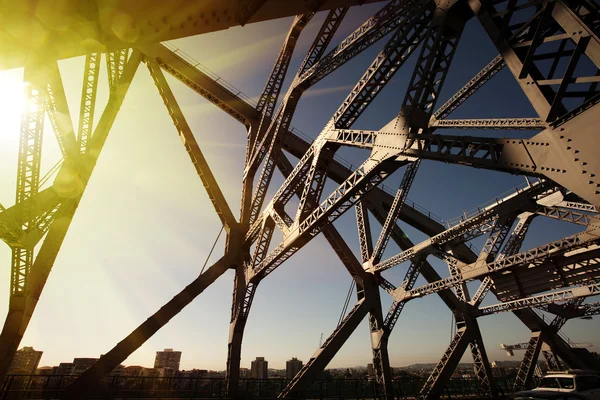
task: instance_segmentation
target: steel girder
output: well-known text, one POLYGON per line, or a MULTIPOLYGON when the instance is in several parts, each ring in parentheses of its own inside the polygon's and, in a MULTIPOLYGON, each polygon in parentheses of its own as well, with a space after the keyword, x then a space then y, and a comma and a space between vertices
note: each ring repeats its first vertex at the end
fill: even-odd
MULTIPOLYGON (((8 313, 0 337, 0 377, 4 377, 37 304, 39 298, 78 205, 115 118, 140 61, 141 56, 139 52, 133 52, 123 71, 115 89, 111 95, 101 118, 97 125, 93 135, 88 142, 88 148, 92 150, 85 158, 79 158, 77 152, 69 157, 60 167, 52 187, 41 192, 30 192, 29 201, 35 197, 39 201, 35 208, 30 207, 27 201, 16 202, 15 213, 17 221, 22 221, 23 213, 27 212, 28 218, 35 217, 31 212, 35 210, 39 213, 36 220, 38 224, 39 238, 48 232, 34 260, 33 249, 21 248, 21 251, 29 252, 28 265, 27 277, 20 295, 11 295, 8 313)), ((43 106, 36 109, 43 112, 43 106)))
MULTIPOLYGON (((360 286, 358 304, 281 397, 300 393, 329 361, 363 317, 370 312, 370 331, 380 336, 379 345, 372 340, 375 361, 388 358, 377 350, 387 350, 387 338, 407 300, 437 292, 457 315, 460 326, 456 337, 422 392, 435 398, 470 342, 480 381, 490 378, 489 369, 475 316, 501 310, 513 310, 527 325, 552 330, 523 307, 569 298, 581 298, 595 293, 594 276, 598 235, 597 202, 593 179, 598 166, 592 157, 595 147, 587 142, 596 119, 597 77, 573 75, 583 56, 598 66, 598 39, 590 25, 597 26, 597 10, 586 3, 533 1, 524 6, 497 10, 498 4, 473 0, 468 4, 502 53, 433 116, 433 109, 465 21, 472 15, 462 4, 433 12, 430 2, 392 1, 326 56, 320 58, 346 8, 331 12, 282 106, 277 113, 273 113, 286 63, 278 63, 275 80, 267 86, 264 105, 272 104, 259 111, 161 45, 149 44, 142 48, 156 80, 161 80, 160 66, 259 134, 261 124, 269 128, 246 159, 252 166, 269 154, 268 136, 280 139, 278 146, 291 152, 301 160, 295 168, 281 162, 279 147, 269 157, 281 168, 287 168, 289 177, 254 224, 239 224, 232 215, 222 219, 229 228, 225 256, 99 361, 68 390, 64 397, 75 398, 140 345, 228 268, 237 269, 232 316, 232 341, 239 348, 228 354, 228 380, 231 392, 236 373, 234 359, 239 356, 242 329, 246 319, 258 282, 321 231, 360 286), (539 182, 445 230, 443 226, 406 203, 405 195, 417 169, 411 167, 395 200, 375 186, 403 164, 424 158, 545 177, 554 181, 539 182), (541 117, 530 121, 506 120, 463 120, 455 127, 516 127, 545 129, 533 139, 511 140, 432 135, 433 129, 454 124, 443 119, 494 75, 506 63, 541 117), (297 103, 289 94, 299 94, 392 30, 398 30, 369 71, 361 79, 314 145, 302 141, 287 129, 297 103), (352 131, 348 129, 422 38, 426 38, 400 116, 378 131, 352 131), (576 266, 583 278, 570 278, 561 271, 555 289, 586 282, 588 293, 567 288, 552 295, 533 296, 539 286, 533 286, 525 296, 490 308, 477 308, 488 290, 495 292, 507 271, 516 276, 529 267, 562 269, 576 266), (586 231, 535 249, 518 252, 524 233, 516 229, 500 255, 501 242, 507 237, 513 217, 522 212, 564 220, 582 225, 586 231), (332 225, 333 221, 353 205, 357 205, 363 269, 332 225), (342 144, 371 148, 373 153, 359 169, 351 171, 330 158, 342 144), (440 278, 426 261, 427 254, 440 250, 451 250, 454 264, 450 278, 440 278), (378 275, 380 271, 404 261, 412 261, 404 282, 398 289, 378 275), (406 241, 395 222, 399 218, 419 227, 433 238, 416 245, 406 241), (577 194, 580 198, 550 205, 538 201, 556 188, 555 182, 577 194), (563 79, 555 79, 556 66, 542 75, 535 62, 550 58, 555 65, 562 57, 570 57, 563 79), (390 260, 371 262, 391 236, 404 251, 390 260), (384 320, 378 296, 370 295, 379 284, 394 295, 394 305, 384 320), (463 290, 457 298, 451 290, 472 279, 484 279, 472 301, 463 290), (373 250, 366 207, 385 228, 373 250), (473 255, 464 243, 487 232, 491 235, 479 257, 473 255), (293 219, 282 207, 295 194, 300 196, 301 207, 293 219), (281 229, 285 239, 272 253, 266 253, 275 228, 281 229), (327 176, 342 184, 322 202, 321 198, 327 176), (562 51, 544 52, 544 44, 559 40, 562 51), (420 288, 412 287, 420 272, 430 283, 420 288), (517 14, 530 7, 536 10, 524 23, 517 14), (580 99, 574 110, 564 107, 565 98, 580 99), (252 257, 246 252, 253 243, 256 249, 252 257), (573 178, 582 166, 583 177, 573 178), (380 207, 383 198, 390 209, 380 207), (546 160, 559 159, 557 166, 546 160)), ((108 55, 110 97, 122 97, 121 77, 133 77, 125 62, 130 52, 126 49, 108 55)), ((78 202, 47 202, 36 216, 41 230, 53 231, 52 217, 76 208, 78 202)), ((83 166, 82 180, 85 185, 112 122, 102 119, 91 140, 98 151, 83 166)), ((570 353, 563 341, 549 332, 548 345, 572 366, 586 364, 570 353)), ((265 4, 250 0, 234 18, 242 25, 265 4)), ((0 214, 4 240, 22 243, 22 233, 1 219, 10 208, 0 214)), ((170 91, 160 91, 177 125, 185 124, 170 91)), ((49 112, 56 112, 62 101, 51 86, 49 112)), ((92 88, 98 82, 90 59, 85 86, 92 88)), ((379 379, 390 367, 384 359, 377 379, 387 385, 389 378, 379 379)), ((86 96, 80 112, 85 116, 94 100, 86 96)), ((18 201, 12 211, 26 210, 31 200, 18 201)), ((106 112, 117 115, 119 101, 106 112)), ((225 204, 223 199, 213 195, 213 203, 225 204)), ((73 168, 74 162, 67 159, 63 168, 73 168)), ((77 138, 81 147, 84 133, 77 138)), ((218 188, 215 181, 207 190, 218 188)))
POLYGON ((84 76, 82 88, 82 92, 80 108, 80 117, 78 125, 77 138, 81 153, 85 153, 87 149, 87 145, 90 138, 93 127, 98 79, 100 67, 100 63, 101 53, 91 53, 86 55, 84 76))
POLYGON ((0 66, 1 70, 23 67, 27 60, 33 57, 55 61, 62 59, 85 55, 91 52, 103 52, 143 46, 164 41, 224 30, 237 26, 307 13, 376 2, 381 0, 330 0, 322 1, 289 0, 285 2, 260 0, 224 0, 201 2, 187 0, 174 3, 155 0, 147 0, 141 7, 139 3, 114 3, 108 0, 83 0, 77 3, 45 4, 29 4, 16 8, 8 4, 0 6, 0 12, 21 23, 22 29, 16 31, 6 26, 0 30, 6 39, 4 47, 10 56, 1 58, 0 66), (30 33, 36 30, 46 39, 43 46, 34 46, 31 42, 30 33), (56 25, 48 23, 49 14, 45 7, 52 7, 52 18, 63 23, 56 25))

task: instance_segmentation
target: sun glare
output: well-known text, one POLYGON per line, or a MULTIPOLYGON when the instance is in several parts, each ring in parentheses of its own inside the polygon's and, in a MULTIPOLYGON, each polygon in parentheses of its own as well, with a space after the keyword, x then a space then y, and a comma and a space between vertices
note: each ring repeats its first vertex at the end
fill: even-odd
POLYGON ((24 83, 17 74, 13 74, 11 70, 0 73, 0 135, 6 136, 9 135, 14 135, 18 137, 19 133, 18 129, 13 132, 14 128, 19 126, 22 110, 25 103, 24 83))

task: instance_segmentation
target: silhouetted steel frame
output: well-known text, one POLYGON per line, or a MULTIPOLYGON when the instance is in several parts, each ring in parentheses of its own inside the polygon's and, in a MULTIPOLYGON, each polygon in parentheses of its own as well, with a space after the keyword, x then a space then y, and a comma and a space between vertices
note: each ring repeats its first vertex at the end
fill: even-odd
MULTIPOLYGON (((551 296, 535 296, 479 309, 479 304, 488 290, 494 291, 492 275, 499 271, 516 270, 532 262, 543 265, 549 255, 563 257, 558 263, 564 265, 598 257, 591 250, 572 257, 560 255, 598 242, 598 217, 546 206, 534 206, 535 198, 552 185, 544 183, 518 195, 519 201, 509 200, 447 231, 444 240, 414 247, 393 221, 396 214, 433 236, 444 228, 404 204, 405 197, 398 197, 391 217, 375 198, 385 199, 392 206, 391 198, 375 186, 404 162, 420 157, 552 178, 591 203, 578 207, 590 211, 599 207, 596 181, 571 178, 581 163, 592 179, 600 168, 588 155, 598 147, 589 142, 591 132, 584 129, 598 122, 596 80, 571 78, 580 57, 585 54, 598 67, 600 62, 600 43, 597 36, 583 24, 583 16, 564 1, 530 3, 539 10, 526 24, 536 29, 507 28, 494 17, 496 9, 486 2, 472 0, 467 3, 493 39, 507 65, 540 115, 538 120, 457 120, 449 122, 429 118, 439 90, 427 85, 426 94, 408 86, 426 114, 403 110, 408 129, 391 148, 400 161, 369 161, 353 173, 330 158, 327 165, 321 163, 325 146, 357 145, 379 151, 379 139, 401 123, 400 117, 381 131, 350 131, 349 127, 375 95, 362 105, 354 102, 360 92, 352 93, 313 147, 294 136, 284 124, 281 141, 283 148, 302 159, 295 169, 277 148, 273 160, 289 179, 274 197, 287 202, 292 194, 300 195, 301 207, 294 221, 275 200, 252 226, 235 221, 160 70, 171 73, 259 134, 269 123, 285 72, 276 67, 265 92, 266 114, 248 107, 216 82, 196 71, 200 84, 181 73, 182 60, 160 45, 149 45, 141 49, 162 96, 228 234, 225 255, 80 377, 64 394, 64 398, 82 397, 82 390, 108 373, 229 268, 236 268, 231 334, 236 340, 238 350, 228 356, 228 390, 234 394, 239 366, 239 351, 245 323, 258 282, 318 233, 322 232, 357 283, 358 303, 280 396, 301 394, 320 370, 325 367, 365 315, 370 314, 370 328, 378 381, 389 394, 389 361, 387 355, 387 339, 406 301, 430 293, 438 293, 456 314, 459 327, 455 338, 421 393, 435 399, 470 342, 480 378, 493 391, 490 371, 475 316, 512 309, 533 331, 544 331, 551 349, 572 366, 586 366, 586 361, 571 353, 567 344, 555 334, 556 326, 549 327, 527 308, 560 298, 577 299, 598 293, 598 284, 587 285, 587 293, 566 290, 551 296), (586 226, 586 231, 539 248, 519 253, 520 242, 511 244, 509 254, 497 255, 516 213, 524 211, 586 226), (538 46, 560 28, 568 32, 557 38, 576 42, 564 79, 555 82, 540 75, 533 62, 538 46), (416 127, 430 131, 445 126, 470 127, 547 128, 532 140, 507 141, 430 135, 411 131, 416 127), (354 192, 363 198, 357 205, 362 264, 354 256, 330 222, 356 202, 347 195, 354 192), (379 254, 390 236, 404 251, 393 260, 367 262, 373 252, 366 208, 387 228, 375 249, 379 254), (561 103, 569 83, 592 82, 589 92, 579 95, 586 101, 576 110, 567 113, 561 103), (380 277, 379 272, 404 260, 414 260, 400 289, 380 277), (287 244, 270 256, 265 253, 276 225, 284 231, 284 237, 299 228, 298 244, 287 244), (325 177, 345 182, 329 203, 341 209, 325 209, 318 205, 325 177), (452 276, 442 280, 425 260, 430 251, 451 261, 452 276), (478 258, 464 245, 464 241, 488 232, 493 232, 478 258), (473 278, 484 280, 472 303, 463 289, 458 298, 451 292, 473 278), (571 161, 565 161, 564 151, 553 131, 560 130, 560 139, 577 146, 589 146, 571 161), (379 297, 379 285, 394 295, 394 305, 384 320, 379 297), (564 160, 560 168, 539 162, 549 154, 564 160), (416 289, 412 287, 419 272, 431 283, 416 289), (252 258, 248 248, 257 238, 262 238, 252 258), (525 61, 521 61, 515 49, 526 49, 525 61), (240 330, 233 323, 240 314, 244 319, 240 330), (309 179, 302 190, 298 178, 309 179), (555 92, 550 89, 551 84, 560 85, 555 92), (454 249, 451 256, 439 252, 454 249), (472 151, 485 151, 482 158, 472 151), (508 167, 502 160, 515 160, 508 167), (451 247, 430 249, 440 244, 451 247)), ((0 354, 11 358, 25 329, 69 224, 52 222, 57 219, 70 222, 125 93, 142 55, 126 49, 107 54, 111 98, 96 130, 82 159, 77 147, 84 145, 85 136, 80 125, 77 146, 72 126, 66 130, 56 122, 55 112, 68 113, 58 69, 51 64, 47 91, 49 114, 65 159, 59 177, 74 170, 83 182, 80 195, 62 201, 46 190, 32 195, 45 201, 37 222, 40 232, 49 232, 31 269, 26 303, 10 299, 18 315, 9 314, 0 341, 0 354)), ((401 14, 380 13, 327 56, 306 57, 313 65, 298 76, 302 91, 333 70, 397 26, 394 19, 405 22, 401 14)), ((496 58, 435 115, 444 118, 503 66, 496 58)), ((0 221, 9 243, 20 244, 25 236, 8 221, 0 221)), ((23 199, 0 216, 25 214, 33 202, 23 199)), ((97 74, 90 64, 86 69, 87 84, 94 96, 97 74)), ((94 97, 82 99, 81 118, 86 117, 94 97)), ((245 10, 251 15, 265 2, 249 1, 245 10)), ((254 147, 252 139, 246 163, 255 163, 253 154, 263 146, 254 147)), ((449 64, 431 64, 431 58, 427 68, 445 73, 449 64)), ((389 10, 402 9, 402 1, 391 1, 389 10)), ((509 23, 513 10, 507 10, 502 23, 509 23)), ((243 13, 237 16, 242 25, 249 17, 243 13)), ((414 176, 407 178, 406 191, 414 176)), ((320 35, 335 32, 321 29, 320 35)), ((314 2, 315 11, 323 2, 314 2)), ((381 88, 368 89, 376 94, 381 88)))

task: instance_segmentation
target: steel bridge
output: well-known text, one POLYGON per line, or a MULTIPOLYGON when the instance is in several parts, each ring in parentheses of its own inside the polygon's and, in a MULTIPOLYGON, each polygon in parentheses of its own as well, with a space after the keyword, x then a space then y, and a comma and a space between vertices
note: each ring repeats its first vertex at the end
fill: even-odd
POLYGON ((585 298, 600 294, 600 218, 600 141, 594 137, 600 124, 600 69, 599 6, 592 0, 391 0, 340 43, 330 43, 349 8, 368 0, 241 0, 112 2, 107 0, 63 1, 40 0, 1 4, 1 34, 0 69, 24 67, 27 103, 22 115, 15 204, 0 209, 0 237, 12 250, 9 311, 0 337, 0 377, 4 377, 30 319, 135 73, 145 63, 228 237, 222 256, 56 396, 65 399, 80 399, 227 270, 235 270, 225 389, 228 398, 238 398, 240 358, 244 330, 259 283, 320 233, 324 236, 356 283, 356 303, 301 370, 276 396, 280 398, 301 398, 364 318, 368 319, 377 386, 386 399, 394 396, 388 353, 388 339, 407 301, 435 293, 455 316, 456 334, 431 375, 418 390, 420 398, 440 398, 457 364, 468 348, 473 356, 477 380, 483 397, 498 396, 477 317, 512 311, 532 333, 513 388, 529 386, 540 351, 552 367, 598 368, 598 362, 584 349, 572 348, 558 332, 569 318, 597 315, 599 303, 583 304, 585 298), (174 39, 287 16, 296 16, 256 105, 162 42, 174 39), (406 200, 422 159, 529 176, 529 184, 445 225, 406 200), (225 198, 164 76, 170 74, 248 128, 240 214, 236 216, 225 198), (305 140, 289 126, 302 93, 381 39, 386 43, 315 140, 305 140), (538 115, 534 118, 451 119, 450 114, 506 66, 538 115), (444 104, 437 102, 466 22, 481 24, 499 54, 444 104), (417 61, 397 116, 380 129, 356 130, 353 124, 414 52, 417 61), (57 60, 75 56, 86 56, 78 127, 71 120, 57 60), (535 248, 520 248, 533 218, 552 218, 581 226, 578 233, 535 248), (294 48, 304 27, 319 10, 328 13, 287 92, 281 93, 294 48), (50 176, 40 177, 41 147, 45 114, 49 118, 63 158, 50 176), (356 215, 361 255, 358 259, 332 223, 352 207, 356 215), (108 65, 109 99, 94 128, 96 97, 102 60, 108 65), (443 134, 445 128, 463 129, 524 130, 520 138, 502 138, 498 132, 483 137, 443 134), (367 149, 370 154, 359 167, 351 168, 336 158, 336 151, 345 146, 367 149), (414 243, 401 231, 400 220, 428 235, 425 241, 414 243), (381 272, 399 266, 406 269, 405 279, 396 285, 382 277, 381 272), (391 192, 383 188, 384 179, 403 168, 403 179, 391 192), (432 256, 448 264, 449 276, 442 278, 428 261, 432 256), (386 260, 382 258, 390 238, 403 250, 386 260), (382 310, 379 287, 394 298, 390 311, 382 310), (275 168, 282 172, 286 180, 278 187, 270 187, 275 168), (499 299, 499 304, 480 305, 490 291, 499 299), (480 252, 467 245, 475 238, 486 239, 480 252), (466 283, 480 281, 479 289, 471 296, 466 283), (374 219, 383 227, 374 238, 370 222, 374 219), (541 317, 540 309, 557 315, 551 322, 541 317), (53 179, 51 187, 41 190, 41 181, 53 179), (276 229, 284 239, 271 244, 276 229), (337 186, 331 193, 325 189, 328 180, 337 186), (298 197, 298 207, 290 213, 293 198, 298 197), (420 275, 429 283, 415 286, 420 275), (295 166, 284 151, 299 159, 295 166))

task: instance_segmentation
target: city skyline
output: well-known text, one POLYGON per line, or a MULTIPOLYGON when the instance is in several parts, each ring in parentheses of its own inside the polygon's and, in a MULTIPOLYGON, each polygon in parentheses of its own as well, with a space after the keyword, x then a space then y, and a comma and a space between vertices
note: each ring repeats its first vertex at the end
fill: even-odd
MULTIPOLYGON (((59 256, 22 343, 43 350, 49 364, 58 365, 61 358, 104 353, 197 276, 221 227, 206 196, 147 71, 140 67, 59 256)), ((254 354, 262 354, 274 366, 286 366, 285 350, 292 345, 298 358, 308 360, 318 347, 320 334, 334 331, 351 279, 325 241, 319 237, 294 256, 286 266, 260 284, 243 340, 242 365, 250 365, 254 354)), ((225 370, 233 275, 230 270, 127 360, 127 365, 151 365, 155 350, 177 342, 188 357, 182 358, 181 367, 189 370, 197 360, 203 360, 210 369, 225 370)), ((288 18, 176 41, 177 45, 255 99, 260 92, 292 19, 288 18)), ((239 204, 239 182, 245 151, 241 141, 245 134, 244 128, 174 79, 167 77, 231 206, 239 204)), ((408 197, 447 220, 523 182, 519 177, 446 165, 443 174, 432 173, 440 164, 424 161, 418 176, 427 176, 425 183, 417 180, 408 197), (472 194, 464 203, 460 191, 472 194), (455 174, 458 182, 448 183, 455 174)), ((392 366, 438 361, 450 340, 451 314, 435 295, 409 302, 390 340, 390 357, 392 366)), ((298 115, 311 116, 294 120, 294 125, 314 137, 351 88, 348 84, 361 74, 383 43, 379 43, 305 94, 306 99, 299 104, 298 115)), ((498 344, 527 342, 530 332, 509 313, 481 319, 481 329, 490 359, 511 360, 498 344)), ((0 140, 3 173, 0 179, 2 187, 14 187, 16 150, 20 120, 12 103, 5 101, 0 117, 4 124, 0 140)), ((410 78, 406 71, 400 72, 356 125, 361 128, 378 128, 399 110, 398 97, 410 78)), ((481 102, 468 102, 455 116, 466 118, 495 101, 507 116, 528 114, 531 107, 523 101, 508 105, 493 97, 491 88, 505 85, 510 94, 519 90, 504 71, 481 92, 481 102)), ((477 52, 462 68, 453 68, 441 96, 443 101, 496 55, 489 49, 478 51, 473 39, 458 46, 462 53, 477 52)), ((363 322, 328 367, 365 365, 372 361, 367 322, 363 322)), ((59 62, 71 111, 77 110, 84 61, 80 57, 59 62)), ((536 220, 523 248, 528 248, 571 233, 575 228, 561 222, 536 220)), ((590 342, 600 347, 600 324, 597 317, 593 321, 570 320, 563 331, 576 342, 590 342)), ((290 72, 299 64, 324 16, 321 12, 302 33, 290 72)), ((334 42, 352 31, 364 16, 373 14, 380 4, 353 8, 334 42)), ((351 218, 344 215, 336 225, 357 251, 358 243, 351 218)), ((6 278, 0 289, 0 310, 7 310, 9 282, 6 278)), ((0 71, 2 82, 19 81, 22 70, 0 71)), ((406 268, 401 267, 383 274, 392 281, 400 281, 406 268)), ((56 143, 46 139, 43 153, 59 156, 56 143)), ((12 205, 14 193, 0 192, 0 202, 12 205)), ((425 236, 406 225, 406 232, 415 242, 425 236)), ((10 262, 0 263, 0 275, 10 277, 10 262)), ((6 84, 6 89, 18 99, 19 85, 6 84)), ((446 277, 447 267, 432 259, 433 266, 446 277)), ((468 36, 477 37, 479 25, 469 24, 468 36)), ((0 257, 10 261, 10 248, 1 246, 0 257)), ((384 311, 391 305, 390 297, 382 294, 384 311)), ((105 87, 99 94, 98 104, 103 104, 107 95, 105 87)), ((392 243, 386 257, 399 250, 392 243)), ((45 172, 52 166, 51 158, 42 167, 45 172)), ((342 154, 352 162, 352 151, 342 154)), ((490 294, 486 305, 496 301, 490 294)), ((224 246, 222 236, 217 248, 224 246)))
MULTIPOLYGON (((350 365, 335 367, 327 367, 326 370, 330 369, 334 370, 347 369, 360 369, 364 368, 368 373, 374 368, 372 363, 367 363, 363 365, 350 365)), ((295 361, 300 363, 300 369, 304 363, 303 360, 293 356, 285 362, 283 366, 270 366, 267 370, 288 371, 290 361, 295 361)), ((437 362, 419 362, 405 365, 391 365, 391 369, 401 369, 418 366, 435 365, 437 362)), ((194 365, 190 368, 184 369, 180 369, 179 372, 187 372, 199 370, 219 372, 225 372, 226 368, 220 369, 213 369, 203 368, 202 365, 194 365)), ((510 357, 506 360, 489 360, 493 365, 507 363, 520 363, 522 358, 517 357, 510 357)), ((250 374, 252 364, 258 359, 270 363, 265 357, 256 356, 250 363, 248 367, 240 366, 240 371, 245 371, 250 374)), ((56 365, 43 365, 41 362, 43 355, 39 358, 37 370, 50 368, 65 364, 74 364, 71 362, 61 362, 56 365)), ((127 365, 123 364, 119 366, 123 368, 136 367, 141 367, 147 369, 156 369, 156 357, 152 367, 135 364, 127 365)), ((99 358, 91 358, 75 357, 74 360, 96 360, 99 358)), ((18 350, 19 352, 25 349, 32 349, 32 346, 24 346, 18 350)), ((468 365, 472 363, 468 361, 459 363, 459 365, 468 365)), ((173 351, 173 348, 167 348, 166 350, 173 351)), ((43 354, 43 351, 37 350, 35 351, 43 354)), ((545 363, 541 359, 537 363, 545 363)), ((176 352, 180 353, 183 359, 183 352, 176 352)), ((160 350, 155 353, 161 353, 160 350)), ((78 373, 84 372, 80 370, 78 373)), ((592 350, 593 353, 597 353, 592 350)), ((517 354, 521 354, 519 351, 517 354)), ((598 354, 596 357, 600 357, 598 354)))

